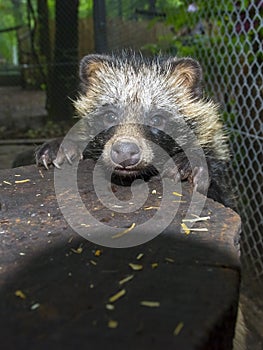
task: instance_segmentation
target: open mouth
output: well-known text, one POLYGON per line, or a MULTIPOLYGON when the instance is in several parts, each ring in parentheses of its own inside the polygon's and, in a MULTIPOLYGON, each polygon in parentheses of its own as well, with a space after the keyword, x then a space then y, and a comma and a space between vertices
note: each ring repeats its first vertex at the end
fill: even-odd
POLYGON ((120 166, 115 167, 113 172, 114 176, 120 177, 125 178, 123 177, 136 178, 142 178, 146 177, 147 178, 149 177, 158 175, 159 172, 158 171, 153 165, 148 165, 144 167, 118 167, 120 166))
POLYGON ((133 177, 138 175, 140 174, 140 170, 136 168, 129 168, 115 167, 114 172, 115 175, 124 176, 133 176, 133 177))
POLYGON ((132 167, 134 168, 115 167, 111 175, 111 180, 112 182, 117 184, 126 186, 130 186, 133 181, 137 179, 141 179, 145 181, 147 181, 153 176, 154 176, 158 175, 158 171, 152 166, 148 166, 144 168, 140 168, 132 167))

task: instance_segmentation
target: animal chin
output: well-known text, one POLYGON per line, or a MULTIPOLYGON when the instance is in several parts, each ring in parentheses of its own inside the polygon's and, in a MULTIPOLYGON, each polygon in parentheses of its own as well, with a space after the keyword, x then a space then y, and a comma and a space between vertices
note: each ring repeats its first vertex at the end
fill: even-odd
POLYGON ((115 167, 114 172, 115 175, 123 177, 135 177, 139 175, 141 171, 140 169, 136 168, 129 168, 119 167, 115 167))

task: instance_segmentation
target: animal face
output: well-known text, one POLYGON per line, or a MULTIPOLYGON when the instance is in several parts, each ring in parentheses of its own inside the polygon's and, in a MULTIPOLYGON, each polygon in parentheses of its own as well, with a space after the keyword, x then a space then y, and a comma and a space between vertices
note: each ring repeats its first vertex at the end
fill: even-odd
POLYGON ((145 59, 140 56, 125 54, 121 56, 88 55, 82 61, 80 67, 80 75, 82 83, 82 94, 75 104, 77 110, 83 120, 82 136, 86 133, 95 135, 93 145, 89 145, 97 155, 101 155, 105 165, 117 174, 124 176, 136 176, 141 173, 152 169, 152 164, 159 158, 157 145, 163 147, 170 157, 187 149, 202 147, 214 141, 215 127, 218 122, 216 111, 214 105, 202 99, 202 72, 200 66, 196 61, 189 58, 145 59), (207 126, 212 132, 207 134, 201 130, 207 126))

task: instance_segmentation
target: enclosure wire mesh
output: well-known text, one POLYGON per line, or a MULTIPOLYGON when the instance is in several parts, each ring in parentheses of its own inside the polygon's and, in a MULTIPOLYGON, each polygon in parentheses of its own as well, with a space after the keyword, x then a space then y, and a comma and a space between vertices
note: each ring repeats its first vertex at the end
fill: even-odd
MULTIPOLYGON (((225 123, 230 135, 230 144, 233 156, 232 161, 233 178, 238 200, 238 211, 242 219, 242 233, 241 242, 242 264, 245 275, 249 276, 263 286, 263 201, 262 197, 263 187, 263 175, 262 166, 263 160, 262 85, 263 52, 262 48, 263 34, 263 22, 262 18, 263 4, 262 0, 249 1, 245 0, 235 1, 211 0, 207 2, 199 0, 194 2, 187 1, 185 30, 174 33, 183 45, 191 47, 191 55, 200 61, 204 71, 205 89, 221 105, 225 123)), ((128 1, 118 0, 105 0, 106 6, 107 27, 113 27, 108 38, 108 47, 110 51, 126 47, 138 48, 150 39, 147 29, 142 33, 142 22, 150 22, 150 18, 145 10, 146 3, 135 0, 128 1)), ((156 1, 157 14, 164 11, 159 7, 162 2, 156 1)), ((178 8, 170 9, 177 15, 178 8)), ((172 51, 177 52, 176 43, 172 51)), ((30 50, 30 44, 25 49, 30 50)))
MULTIPOLYGON (((240 302, 240 307, 244 316, 244 326, 247 331, 244 341, 245 348, 258 350, 262 348, 263 306, 262 295, 263 279, 263 189, 263 134, 262 77, 263 53, 262 49, 263 35, 263 22, 262 18, 263 0, 248 1, 244 0, 236 2, 232 1, 214 0, 207 2, 199 0, 195 2, 187 1, 185 8, 185 27, 179 31, 173 30, 175 45, 169 48, 170 53, 184 56, 184 45, 190 48, 191 56, 199 60, 203 68, 206 94, 216 100, 221 107, 222 114, 229 138, 229 142, 232 156, 231 167, 231 177, 237 200, 237 209, 242 221, 242 230, 240 242, 242 273, 242 280, 240 302), (180 41, 179 48, 175 46, 180 41)), ((113 49, 119 49, 125 47, 133 46, 130 38, 141 36, 135 23, 141 19, 134 17, 135 10, 134 1, 130 1, 130 6, 122 9, 125 13, 122 17, 122 21, 133 19, 134 25, 128 30, 119 23, 118 32, 122 33, 122 41, 115 42, 113 49)), ((114 0, 110 5, 120 9, 119 5, 125 2, 114 0)), ((236 340, 240 338, 237 330, 236 340)), ((173 12, 177 15, 176 7, 173 12)))
MULTIPOLYGON (((172 53, 182 55, 181 49, 187 46, 191 49, 190 55, 199 60, 203 68, 204 73, 205 89, 221 106, 222 114, 229 134, 232 159, 233 186, 237 194, 238 202, 238 211, 242 220, 241 252, 243 275, 247 289, 263 308, 261 293, 263 285, 263 201, 262 197, 263 187, 263 133, 262 80, 263 52, 262 48, 263 36, 263 22, 262 18, 263 0, 255 0, 251 1, 243 0, 235 1, 229 0, 194 1, 180 2, 186 5, 185 28, 179 32, 173 31, 174 37, 181 42, 182 47, 176 47, 176 40, 174 46, 170 48, 172 53)), ((132 0, 128 1, 120 0, 105 0, 106 6, 106 17, 107 27, 112 29, 108 33, 108 51, 129 47, 137 49, 145 47, 145 43, 151 43, 152 38, 146 28, 142 33, 142 24, 146 21, 150 22, 151 18, 144 13, 146 1, 132 0)), ((27 31, 22 28, 20 43, 28 58, 31 48, 29 44, 27 31)), ((156 1, 157 12, 163 12, 162 7, 158 8, 163 1, 156 1)), ((37 69, 38 65, 29 64, 27 69, 37 69)), ((171 9, 177 17, 177 8, 171 9)))
MULTIPOLYGON (((263 187, 263 176, 262 165, 263 161, 262 84, 262 57, 263 23, 262 18, 263 2, 259 0, 249 2, 244 0, 235 2, 231 1, 213 0, 207 2, 198 0, 194 2, 188 1, 185 8, 187 12, 185 28, 178 33, 174 33, 183 44, 191 47, 191 55, 198 59, 203 67, 205 84, 205 90, 221 105, 222 113, 230 138, 230 145, 232 156, 233 185, 238 199, 237 207, 242 220, 241 252, 243 273, 257 284, 263 284, 263 201, 262 197, 263 187)), ((107 13, 113 13, 113 7, 120 18, 118 30, 124 39, 113 44, 114 49, 131 46, 131 37, 138 37, 136 22, 140 21, 134 1, 106 1, 107 13), (133 20, 135 24, 128 30, 123 31, 122 22, 133 20)), ((171 51, 176 53, 176 46, 171 51)), ((111 18, 107 17, 108 25, 111 18)), ((174 9, 176 15, 177 9, 174 9)))
POLYGON ((248 2, 244 0, 239 2, 219 1, 210 1, 206 8, 198 7, 196 14, 204 32, 195 38, 194 49, 194 54, 204 67, 206 88, 221 105, 225 123, 230 137, 230 145, 232 156, 232 178, 237 197, 237 206, 242 222, 242 228, 240 244, 241 252, 242 280, 240 302, 240 307, 245 318, 245 326, 248 330, 246 349, 260 349, 262 345, 263 309, 262 295, 263 279, 263 189, 263 121, 262 92, 262 57, 263 23, 262 19, 263 1, 248 2), (257 345, 252 342, 257 339, 257 345))
MULTIPOLYGON (((107 39, 109 51, 117 51, 124 48, 138 50, 142 48, 150 42, 153 42, 157 35, 158 30, 149 30, 151 25, 150 23, 151 19, 154 19, 155 14, 148 10, 146 5, 147 1, 132 0, 128 1, 122 0, 105 0, 106 8, 106 17, 108 37, 107 39)), ((156 24, 155 28, 158 27, 158 21, 154 24, 156 24)))
POLYGON ((244 273, 257 278, 260 284, 263 280, 263 202, 262 198, 263 186, 263 176, 262 165, 263 161, 262 84, 262 39, 263 23, 262 19, 263 1, 252 1, 245 7, 245 1, 236 2, 220 1, 210 1, 208 6, 203 9, 197 5, 197 12, 199 20, 203 27, 203 34, 197 37, 194 45, 195 55, 200 61, 206 73, 207 90, 211 92, 222 107, 226 125, 229 131, 232 156, 233 181, 238 199, 238 210, 242 220, 242 232, 241 241, 242 263, 244 273))

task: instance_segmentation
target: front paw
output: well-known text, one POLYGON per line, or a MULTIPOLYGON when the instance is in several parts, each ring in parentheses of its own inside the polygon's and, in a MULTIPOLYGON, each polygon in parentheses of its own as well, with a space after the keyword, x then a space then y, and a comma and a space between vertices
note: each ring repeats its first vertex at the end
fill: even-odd
POLYGON ((162 172, 162 176, 165 177, 171 178, 172 179, 177 183, 184 180, 188 179, 191 176, 192 172, 188 162, 185 162, 178 165, 176 164, 172 165, 174 166, 169 166, 162 172))
POLYGON ((161 176, 164 177, 172 179, 176 183, 180 182, 182 179, 181 173, 179 169, 175 166, 174 167, 170 167, 166 169, 163 171, 161 176))
POLYGON ((37 166, 38 165, 44 165, 47 170, 56 158, 59 148, 62 141, 62 139, 56 139, 45 143, 37 148, 35 152, 35 157, 37 166))
POLYGON ((181 164, 178 168, 177 166, 169 167, 162 172, 162 176, 166 177, 171 178, 177 183, 181 181, 186 180, 193 185, 193 190, 201 193, 205 195, 207 194, 208 189, 210 185, 210 180, 208 170, 206 167, 202 166, 199 165, 192 168, 191 167, 189 163, 184 163, 186 164, 181 164))
POLYGON ((70 165, 75 160, 80 160, 83 158, 82 153, 78 145, 74 142, 70 140, 66 140, 62 141, 61 139, 58 139, 45 143, 36 150, 36 161, 37 165, 44 165, 47 170, 52 163, 56 168, 61 168, 61 166, 66 160, 70 165))

